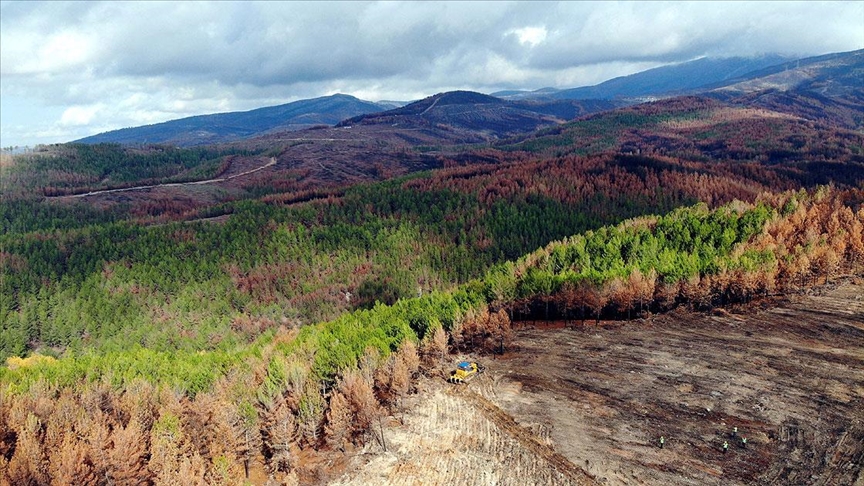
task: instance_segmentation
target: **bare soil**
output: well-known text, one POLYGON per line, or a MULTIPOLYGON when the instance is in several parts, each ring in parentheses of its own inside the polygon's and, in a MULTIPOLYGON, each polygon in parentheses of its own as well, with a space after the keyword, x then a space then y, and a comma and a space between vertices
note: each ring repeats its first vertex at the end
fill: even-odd
POLYGON ((792 296, 756 309, 721 311, 706 315, 682 311, 638 321, 524 327, 517 331, 516 351, 483 361, 488 371, 465 386, 449 385, 442 379, 424 380, 404 415, 404 425, 394 420, 383 428, 387 452, 374 440, 351 459, 338 484, 657 484, 674 485, 751 484, 864 485, 864 284, 859 280, 824 289, 817 294, 792 296), (659 446, 660 435, 667 439, 663 448, 659 446))

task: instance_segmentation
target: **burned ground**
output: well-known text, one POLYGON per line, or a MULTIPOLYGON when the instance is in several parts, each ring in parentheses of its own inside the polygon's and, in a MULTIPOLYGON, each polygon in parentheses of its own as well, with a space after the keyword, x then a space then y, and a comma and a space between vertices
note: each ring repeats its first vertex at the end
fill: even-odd
POLYGON ((461 389, 440 390, 447 385, 433 380, 415 397, 416 405, 406 415, 404 427, 395 423, 384 432, 394 440, 390 452, 384 453, 371 444, 342 478, 343 483, 392 484, 422 480, 425 485, 488 479, 494 484, 510 484, 509 473, 518 474, 520 483, 550 484, 551 473, 576 484, 787 484, 858 485, 864 482, 864 285, 846 282, 816 294, 789 297, 758 309, 722 311, 707 315, 682 311, 639 321, 523 327, 517 334, 518 350, 485 362, 489 371, 461 389), (502 435, 505 439, 481 440, 474 429, 494 425, 486 435, 502 435), (412 466, 435 465, 420 478, 412 466), (508 444, 517 451, 503 455, 500 444, 508 444), (548 476, 525 477, 525 471, 541 471, 548 476), (534 461, 545 463, 545 468, 523 468, 534 461), (666 437, 665 447, 659 448, 659 436, 666 437), (723 441, 729 444, 728 452, 722 453, 723 441), (439 477, 435 471, 446 471, 449 475, 439 477), (746 448, 739 438, 748 437, 746 448))

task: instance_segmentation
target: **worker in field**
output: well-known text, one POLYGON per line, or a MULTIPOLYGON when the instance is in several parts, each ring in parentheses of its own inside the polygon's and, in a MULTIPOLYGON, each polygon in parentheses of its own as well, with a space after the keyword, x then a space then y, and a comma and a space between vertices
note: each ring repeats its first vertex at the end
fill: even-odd
POLYGON ((746 437, 742 437, 741 440, 741 446, 742 448, 746 448, 747 444, 747 439, 746 437))
POLYGON ((737 437, 738 432, 738 428, 736 425, 734 428, 733 426, 732 437, 733 439, 737 437))
POLYGON ((722 446, 722 450, 724 454, 727 453, 728 449, 728 441, 724 441, 723 445, 722 446))
POLYGON ((659 446, 662 450, 664 448, 665 442, 665 436, 661 436, 659 440, 659 446))

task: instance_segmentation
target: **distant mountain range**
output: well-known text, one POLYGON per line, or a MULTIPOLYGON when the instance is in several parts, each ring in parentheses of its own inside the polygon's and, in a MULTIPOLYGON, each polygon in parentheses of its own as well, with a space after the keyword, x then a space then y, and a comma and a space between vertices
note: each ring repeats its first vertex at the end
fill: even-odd
POLYGON ((347 118, 367 113, 379 112, 393 107, 397 103, 389 102, 380 104, 361 100, 352 96, 341 94, 299 101, 281 105, 256 109, 250 111, 222 113, 189 117, 156 124, 111 131, 77 140, 81 143, 100 143, 105 142, 127 144, 152 143, 190 146, 225 142, 257 136, 272 132, 281 131, 299 130, 319 125, 333 125, 347 118))
POLYGON ((765 108, 854 129, 864 125, 864 50, 794 60, 776 54, 749 58, 706 58, 657 68, 607 81, 594 86, 566 89, 545 88, 533 91, 502 91, 488 95, 466 91, 440 93, 412 103, 390 101, 375 103, 340 94, 247 111, 196 116, 157 124, 111 131, 77 140, 82 143, 111 142, 125 144, 155 143, 188 146, 236 141, 323 125, 344 127, 356 125, 393 126, 401 129, 450 130, 459 132, 456 138, 467 142, 488 140, 531 131, 593 113, 648 100, 687 94, 704 95, 735 104, 765 108))
POLYGON ((660 67, 626 76, 614 78, 598 85, 568 89, 545 88, 534 91, 509 91, 494 93, 492 95, 510 99, 597 99, 610 100, 615 99, 648 97, 688 91, 738 78, 748 73, 789 61, 790 58, 777 55, 766 55, 757 57, 702 58, 687 62, 660 67))
POLYGON ((792 60, 774 55, 754 58, 700 59, 685 63, 661 67, 611 80, 594 86, 564 90, 546 88, 534 91, 518 91, 495 93, 510 100, 597 99, 615 100, 630 104, 657 98, 666 98, 686 94, 707 96, 738 105, 763 108, 845 128, 858 129, 864 126, 864 49, 792 60))

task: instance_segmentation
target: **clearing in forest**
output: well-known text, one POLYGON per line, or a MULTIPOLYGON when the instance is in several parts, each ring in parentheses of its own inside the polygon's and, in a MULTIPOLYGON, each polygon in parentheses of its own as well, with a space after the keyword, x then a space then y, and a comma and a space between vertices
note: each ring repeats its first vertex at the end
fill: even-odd
POLYGON ((383 428, 388 451, 373 441, 353 459, 338 484, 764 484, 863 485, 864 477, 864 284, 847 281, 813 295, 791 296, 781 302, 739 314, 722 311, 709 315, 680 311, 639 321, 524 327, 517 332, 516 350, 502 357, 484 359, 488 371, 467 385, 449 385, 442 380, 423 381, 401 423, 396 419, 383 428), (660 435, 666 439, 663 449, 659 445, 660 435))

